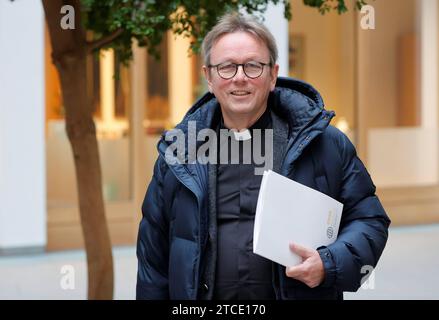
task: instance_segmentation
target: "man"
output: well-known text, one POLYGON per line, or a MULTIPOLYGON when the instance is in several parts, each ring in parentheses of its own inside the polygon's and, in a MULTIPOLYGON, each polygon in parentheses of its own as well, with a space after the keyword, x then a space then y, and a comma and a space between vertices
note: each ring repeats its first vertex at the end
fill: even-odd
MULTIPOLYGON (((205 61, 203 68, 210 91, 195 104, 176 128, 184 137, 183 148, 174 152, 176 148, 165 133, 158 145, 159 157, 155 164, 154 173, 142 206, 143 217, 139 229, 137 253, 138 259, 137 299, 341 299, 343 291, 357 291, 365 274, 361 272, 364 266, 375 267, 386 243, 390 221, 375 194, 375 188, 364 166, 357 156, 353 144, 339 131, 328 124, 335 113, 324 110, 320 94, 307 83, 287 78, 278 78, 277 51, 274 39, 266 27, 253 18, 236 14, 230 14, 223 17, 204 39, 203 50, 205 61), (272 149, 266 145, 264 152, 272 152, 273 170, 298 182, 320 191, 343 203, 344 207, 337 241, 327 247, 307 248, 299 244, 288 244, 291 250, 303 258, 302 264, 287 268, 254 254, 252 248, 254 217, 261 178, 254 169, 258 167, 253 154, 246 163, 241 160, 248 155, 240 147, 236 159, 227 154, 226 161, 216 161, 231 148, 223 142, 235 139, 238 145, 255 138, 257 130, 272 138, 272 149), (206 129, 213 129, 219 136, 208 156, 211 161, 188 161, 191 138, 206 129), (226 140, 221 140, 222 132, 227 129, 233 130, 226 140), (178 161, 169 161, 171 155, 178 154, 178 161), (195 123, 196 131, 190 126, 195 123)), ((194 148, 201 148, 198 140, 194 148)))

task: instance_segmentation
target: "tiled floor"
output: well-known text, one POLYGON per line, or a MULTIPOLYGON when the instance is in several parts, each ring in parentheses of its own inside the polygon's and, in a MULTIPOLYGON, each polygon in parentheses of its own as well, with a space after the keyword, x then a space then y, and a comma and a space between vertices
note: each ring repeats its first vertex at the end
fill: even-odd
MULTIPOLYGON (((86 257, 84 251, 64 251, 62 252, 41 254, 25 256, 4 257, 0 257, 0 299, 85 299, 87 295, 87 286, 86 257)), ((134 299, 137 267, 137 261, 134 247, 118 247, 113 249, 115 280, 115 286, 114 295, 115 299, 134 299)))
MULTIPOLYGON (((345 299, 439 299, 439 225, 391 228, 388 244, 374 275, 374 283, 368 282, 369 289, 361 289, 356 293, 345 293, 345 299)), ((40 254, 25 256, 0 257, 0 299, 86 299, 86 281, 85 254, 81 251, 66 251, 58 253, 40 254), (63 289, 61 285, 65 283, 66 269, 68 273, 74 270, 74 279, 70 276, 69 280, 75 280, 69 283, 74 285, 74 289, 63 289), (64 271, 63 266, 68 266, 64 271)), ((119 247, 114 249, 115 267, 115 299, 134 299, 137 264, 134 247, 119 247)))
POLYGON ((375 271, 374 289, 361 289, 356 293, 345 293, 345 299, 439 299, 439 225, 432 225, 428 226, 406 227, 390 228, 389 239, 386 248, 375 271))

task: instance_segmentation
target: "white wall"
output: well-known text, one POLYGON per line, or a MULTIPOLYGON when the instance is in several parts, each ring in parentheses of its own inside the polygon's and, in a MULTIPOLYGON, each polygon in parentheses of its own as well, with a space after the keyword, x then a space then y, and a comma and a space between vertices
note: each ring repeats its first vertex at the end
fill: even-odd
POLYGON ((44 114, 44 16, 40 1, 0 1, 0 252, 22 247, 41 247, 46 245, 46 202, 45 169, 44 114))
POLYGON ((270 3, 264 15, 265 19, 264 23, 273 35, 275 38, 278 49, 279 76, 288 76, 289 65, 289 61, 288 34, 288 20, 284 16, 284 7, 282 4, 274 5, 270 3))

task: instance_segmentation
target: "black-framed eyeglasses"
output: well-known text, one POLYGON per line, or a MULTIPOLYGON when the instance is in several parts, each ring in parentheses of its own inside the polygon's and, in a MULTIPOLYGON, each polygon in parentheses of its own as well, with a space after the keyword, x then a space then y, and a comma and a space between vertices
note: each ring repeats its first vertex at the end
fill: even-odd
POLYGON ((216 68, 218 75, 222 78, 226 80, 233 78, 237 73, 239 66, 242 66, 245 75, 249 78, 254 79, 260 77, 262 74, 265 65, 271 66, 271 63, 265 63, 254 61, 250 61, 242 64, 238 64, 230 62, 226 62, 214 65, 208 65, 209 68, 216 68))

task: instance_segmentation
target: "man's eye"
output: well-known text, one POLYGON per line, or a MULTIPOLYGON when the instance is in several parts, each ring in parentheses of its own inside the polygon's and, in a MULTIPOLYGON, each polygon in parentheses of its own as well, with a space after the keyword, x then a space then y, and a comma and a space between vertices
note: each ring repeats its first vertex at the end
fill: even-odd
POLYGON ((228 64, 226 65, 222 65, 218 67, 220 71, 227 71, 234 70, 235 66, 232 64, 228 64))
POLYGON ((261 67, 261 65, 255 62, 250 62, 246 63, 246 68, 250 70, 259 70, 261 67))

